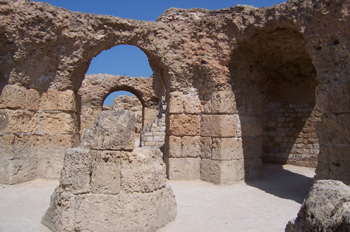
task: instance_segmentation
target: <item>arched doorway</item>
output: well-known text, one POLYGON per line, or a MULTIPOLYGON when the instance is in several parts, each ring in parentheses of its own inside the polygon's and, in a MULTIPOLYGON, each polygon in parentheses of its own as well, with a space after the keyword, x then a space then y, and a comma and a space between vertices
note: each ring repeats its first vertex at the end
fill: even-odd
POLYGON ((317 157, 319 150, 318 140, 316 135, 315 126, 320 117, 318 110, 315 105, 316 72, 309 55, 305 48, 302 36, 297 30, 278 28, 273 30, 258 30, 250 39, 246 39, 233 52, 229 68, 232 80, 232 88, 235 95, 241 125, 245 172, 246 179, 259 177, 261 172, 261 161, 266 162, 314 167, 317 165, 317 157))

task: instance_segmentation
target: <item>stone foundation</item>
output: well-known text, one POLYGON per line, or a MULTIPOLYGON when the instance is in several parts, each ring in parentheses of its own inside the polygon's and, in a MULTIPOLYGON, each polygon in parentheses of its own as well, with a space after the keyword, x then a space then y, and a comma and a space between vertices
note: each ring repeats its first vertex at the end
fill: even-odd
POLYGON ((153 231, 165 225, 176 217, 176 201, 171 189, 166 187, 165 165, 162 159, 162 154, 159 149, 133 149, 134 130, 135 118, 130 111, 103 111, 93 127, 86 131, 80 147, 66 150, 65 160, 59 184, 52 196, 50 206, 42 219, 42 223, 54 231, 153 231), (124 132, 121 137, 120 131, 124 132))

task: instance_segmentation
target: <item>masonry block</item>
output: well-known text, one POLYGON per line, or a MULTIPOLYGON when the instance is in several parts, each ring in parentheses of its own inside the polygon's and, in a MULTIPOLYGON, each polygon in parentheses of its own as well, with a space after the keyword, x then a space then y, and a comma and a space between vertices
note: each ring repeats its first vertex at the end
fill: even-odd
POLYGON ((0 129, 9 133, 33 133, 37 131, 37 114, 31 111, 21 110, 0 110, 1 118, 1 123, 3 123, 3 125, 0 129))
POLYGON ((230 160, 234 159, 238 160, 239 159, 243 159, 243 154, 242 139, 240 138, 214 138, 213 141, 212 155, 212 159, 217 160, 230 160))
POLYGON ((236 117, 233 115, 202 115, 201 122, 201 136, 206 137, 235 137, 236 135, 236 117))
POLYGON ((168 177, 169 179, 180 180, 186 180, 199 179, 200 177, 200 165, 201 159, 199 158, 169 158, 168 163, 168 177))
POLYGON ((253 179, 261 177, 262 173, 262 159, 260 158, 245 158, 244 161, 244 165, 245 179, 253 179))
POLYGON ((76 114, 74 113, 63 113, 65 112, 53 113, 44 112, 40 113, 40 125, 39 125, 41 133, 50 134, 74 133, 78 132, 78 118, 76 114))
POLYGON ((172 136, 168 136, 167 134, 166 139, 166 152, 169 157, 174 158, 178 158, 182 156, 182 141, 181 137, 172 136))
POLYGON ((221 161, 206 159, 202 159, 200 170, 200 175, 202 180, 211 182, 217 184, 231 184, 235 182, 243 180, 244 176, 244 164, 243 159, 237 160, 221 161))
POLYGON ((58 107, 58 102, 59 98, 58 93, 60 92, 56 89, 48 89, 47 92, 42 93, 40 103, 39 109, 43 111, 57 111, 58 107))
POLYGON ((21 86, 15 85, 6 85, 2 90, 0 94, 0 108, 19 109, 23 109, 25 108, 26 88, 21 86))
POLYGON ((196 136, 194 135, 199 135, 199 116, 197 115, 178 115, 174 114, 176 115, 171 115, 167 118, 169 118, 168 129, 168 135, 181 136, 191 135, 196 136))
POLYGON ((260 116, 253 116, 241 115, 240 118, 241 123, 242 137, 250 137, 261 136, 262 134, 262 120, 260 116))
POLYGON ((64 90, 66 91, 62 91, 58 92, 57 107, 58 110, 67 111, 80 112, 81 104, 79 95, 75 94, 74 91, 70 90, 64 90))
POLYGON ((95 160, 93 162, 92 167, 91 180, 90 185, 92 193, 101 194, 116 194, 120 192, 120 175, 121 177, 120 170, 121 165, 120 158, 120 151, 99 151, 96 156, 95 160))
POLYGON ((40 93, 35 89, 28 89, 26 92, 26 109, 31 110, 35 110, 35 111, 39 110, 40 106, 40 93))
POLYGON ((225 91, 220 91, 213 93, 212 98, 212 112, 215 113, 229 113, 227 114, 233 113, 237 113, 237 110, 235 97, 233 92, 231 91, 233 90, 227 90, 225 91))
POLYGON ((183 105, 184 113, 187 114, 197 114, 201 113, 202 109, 201 101, 200 100, 198 96, 198 95, 193 96, 191 95, 183 95, 183 105))
POLYGON ((167 113, 174 114, 179 113, 183 113, 183 93, 181 92, 173 92, 169 93, 169 102, 167 106, 167 113))

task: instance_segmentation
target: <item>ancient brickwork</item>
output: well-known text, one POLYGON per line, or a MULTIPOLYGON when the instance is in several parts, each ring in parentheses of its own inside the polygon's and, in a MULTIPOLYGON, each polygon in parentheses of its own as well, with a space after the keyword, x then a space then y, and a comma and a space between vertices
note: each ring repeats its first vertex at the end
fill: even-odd
MULTIPOLYGON (((79 91, 82 101, 81 124, 81 134, 87 129, 91 127, 99 114, 103 109, 103 102, 109 94, 115 91, 124 90, 133 93, 138 99, 141 105, 140 111, 141 111, 141 125, 138 126, 139 130, 142 128, 143 122, 143 118, 149 118, 149 115, 144 115, 142 112, 148 113, 158 105, 158 99, 153 90, 153 78, 137 78, 122 76, 118 76, 102 74, 96 75, 87 75, 85 78, 79 91)), ((120 110, 123 106, 115 106, 120 110)), ((134 106, 130 106, 128 109, 132 108, 134 106)), ((136 107, 135 109, 132 111, 136 111, 136 107)))
POLYGON ((316 124, 320 119, 320 115, 317 111, 313 109, 313 104, 302 103, 300 104, 289 104, 282 106, 279 104, 271 104, 266 106, 262 109, 263 115, 263 138, 263 161, 266 162, 286 163, 303 166, 312 167, 317 167, 317 158, 319 151, 319 145, 316 133, 316 124), (297 128, 302 128, 301 131, 297 128))
POLYGON ((80 138, 79 131, 79 121, 80 101, 76 94, 71 90, 59 91, 54 89, 50 89, 46 92, 41 92, 34 89, 30 89, 17 85, 7 85, 1 90, 0 101, 1 127, 0 130, 1 143, 0 170, 0 182, 10 184, 31 180, 37 178, 50 178, 57 179, 63 166, 64 153, 65 149, 72 147, 79 142, 80 138))
MULTIPOLYGON (((289 137, 291 151, 295 148, 296 153, 290 153, 285 162, 313 165, 318 142, 310 143, 309 138, 318 139, 319 151, 316 179, 334 178, 349 183, 350 146, 349 61, 349 14, 350 0, 333 1, 323 0, 293 0, 268 8, 258 8, 240 5, 220 10, 191 9, 185 10, 172 8, 166 11, 154 22, 148 22, 74 12, 39 2, 19 0, 0 0, 0 77, 1 95, 5 96, 15 87, 26 91, 19 90, 18 99, 29 99, 32 90, 38 90, 41 102, 46 100, 54 105, 53 111, 30 110, 27 105, 35 100, 19 104, 8 99, 8 106, 4 106, 2 115, 12 114, 2 117, 1 128, 11 128, 6 135, 24 135, 35 133, 33 123, 39 128, 46 128, 43 134, 74 135, 79 129, 78 110, 69 108, 72 101, 65 101, 63 108, 56 103, 60 98, 51 99, 51 94, 67 93, 75 99, 86 73, 92 59, 102 51, 121 44, 135 45, 146 54, 153 72, 153 85, 148 86, 156 91, 155 96, 167 96, 168 110, 166 117, 166 159, 168 163, 168 174, 170 178, 200 178, 218 183, 228 183, 245 178, 259 176, 263 150, 263 137, 266 143, 264 149, 275 150, 273 159, 285 159, 287 154, 276 157, 280 139, 267 137, 263 132, 267 130, 264 112, 271 105, 278 105, 283 112, 284 106, 308 104, 308 118, 303 125, 296 122, 298 134, 289 137), (13 125, 11 120, 24 112, 26 117, 19 116, 20 127, 13 125), (71 126, 52 126, 52 122, 71 126), (276 146, 266 146, 271 141, 277 142, 276 146), (311 144, 314 150, 310 154, 311 144)), ((18 173, 12 170, 13 161, 26 159, 27 153, 18 152, 21 148, 20 142, 14 141, 1 152, 1 179, 9 180, 18 173), (18 159, 6 158, 12 154, 20 154, 18 159)), ((82 128, 89 127, 100 111, 105 96, 117 89, 110 89, 118 78, 113 77, 105 85, 97 80, 95 87, 103 93, 93 105, 100 107, 92 110, 81 108, 82 128)), ((147 98, 135 89, 130 89, 141 101, 147 98)), ((294 127, 272 128, 287 134, 294 127)), ((33 158, 41 152, 32 149, 33 158)), ((97 93, 90 89, 90 100, 97 93)), ((26 173, 32 173, 33 168, 26 168, 26 173)), ((26 177, 11 183, 31 179, 26 177)), ((276 118, 283 118, 278 115, 270 114, 276 118)))

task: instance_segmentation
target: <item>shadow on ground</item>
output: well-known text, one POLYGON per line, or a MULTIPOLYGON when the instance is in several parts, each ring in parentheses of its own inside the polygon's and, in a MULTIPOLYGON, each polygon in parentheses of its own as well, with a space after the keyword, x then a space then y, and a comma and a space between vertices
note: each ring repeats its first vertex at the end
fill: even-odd
POLYGON ((282 165, 270 164, 264 164, 262 172, 263 172, 262 178, 251 180, 246 180, 246 184, 281 198, 292 200, 302 205, 303 200, 307 195, 313 183, 313 178, 303 175, 292 172, 288 170, 284 169, 282 165))

